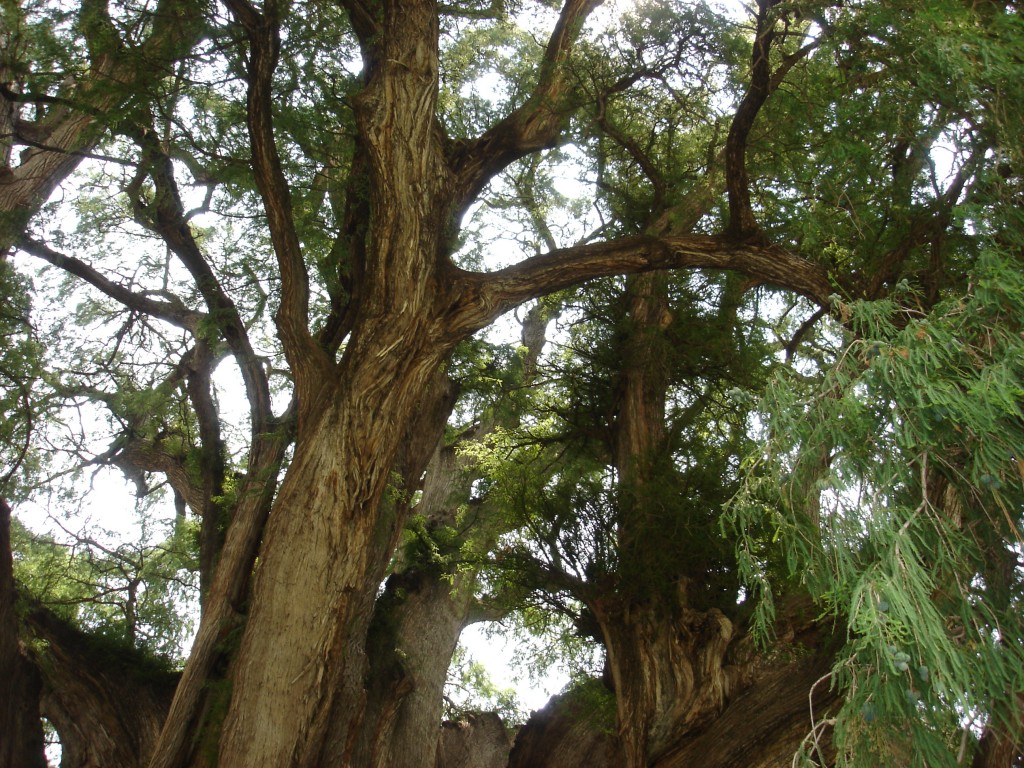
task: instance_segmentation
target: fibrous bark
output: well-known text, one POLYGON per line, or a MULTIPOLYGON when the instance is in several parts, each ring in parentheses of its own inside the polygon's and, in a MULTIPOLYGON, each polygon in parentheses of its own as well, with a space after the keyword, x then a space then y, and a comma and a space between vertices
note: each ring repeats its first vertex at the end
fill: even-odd
POLYGON ((46 764, 39 707, 40 683, 38 674, 26 655, 20 636, 20 623, 16 604, 17 598, 13 576, 13 564, 10 537, 11 510, 6 500, 0 497, 0 679, 5 681, 3 694, 0 698, 0 768, 43 768, 46 764))
MULTIPOLYGON (((826 723, 840 697, 827 678, 832 665, 835 644, 826 631, 804 615, 798 604, 787 606, 788 617, 780 622, 781 637, 762 655, 753 653, 746 641, 733 652, 751 671, 745 689, 734 692, 720 712, 687 730, 683 726, 675 733, 673 745, 647 764, 656 768, 789 768, 797 751, 815 743, 812 732, 815 728, 821 748, 815 759, 833 760, 826 723)), ((534 713, 518 733, 507 768, 618 768, 626 763, 622 742, 615 729, 602 725, 579 699, 565 694, 554 698, 544 709, 534 713)))
POLYGON ((43 683, 40 711, 53 725, 61 738, 62 764, 85 768, 105 768, 110 765, 131 768, 144 765, 149 761, 179 676, 124 643, 90 637, 39 605, 28 612, 26 619, 29 636, 40 645, 33 655, 43 683))
POLYGON ((828 678, 834 659, 835 644, 826 631, 794 610, 793 620, 787 620, 786 636, 755 662, 749 685, 733 697, 720 715, 703 727, 685 735, 654 764, 659 768, 729 768, 740 765, 752 768, 784 768, 792 765, 794 756, 801 748, 817 743, 821 750, 812 753, 816 759, 825 759, 827 765, 833 757, 829 731, 825 724, 839 695, 828 678))
POLYGON ((446 722, 442 724, 438 746, 435 768, 507 768, 511 741, 504 724, 496 713, 480 713, 456 722, 446 722))

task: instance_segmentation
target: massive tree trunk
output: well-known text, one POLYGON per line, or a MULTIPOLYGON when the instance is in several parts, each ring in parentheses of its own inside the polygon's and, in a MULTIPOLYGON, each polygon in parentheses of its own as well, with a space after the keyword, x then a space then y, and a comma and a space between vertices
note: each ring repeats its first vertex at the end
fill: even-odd
MULTIPOLYGON (((232 702, 224 726, 219 766, 315 765, 328 760, 349 761, 363 707, 361 649, 369 626, 371 606, 402 526, 404 505, 383 501, 400 445, 417 412, 433 408, 421 399, 454 343, 445 321, 447 290, 440 268, 445 257, 443 237, 451 225, 447 177, 433 118, 437 76, 437 15, 430 3, 409 6, 387 16, 382 64, 357 103, 357 116, 370 159, 372 221, 366 253, 366 289, 345 355, 335 372, 332 363, 313 372, 311 360, 292 359, 300 401, 299 430, 295 453, 266 529, 249 617, 233 674, 232 702)), ((278 316, 283 336, 303 332, 290 326, 287 303, 278 316)), ((252 67, 267 66, 254 51, 252 67)), ((280 253, 290 245, 275 243, 280 253)))
POLYGON ((150 759, 179 676, 134 649, 109 640, 93 638, 61 620, 43 607, 35 607, 26 617, 29 635, 40 644, 34 658, 42 677, 41 714, 51 722, 60 736, 63 765, 90 768, 117 766, 132 768, 145 765, 150 759))
POLYGON ((732 622, 716 609, 699 611, 689 608, 681 591, 678 605, 616 605, 612 611, 604 610, 596 613, 605 637, 618 705, 619 731, 622 737, 627 767, 640 768, 656 761, 685 734, 705 727, 718 716, 731 696, 750 681, 749 659, 727 659, 727 653, 739 639, 732 622))
MULTIPOLYGON (((358 699, 339 701, 345 693, 356 697, 363 679, 358 650, 369 626, 370 608, 401 529, 400 504, 381 503, 401 437, 435 368, 441 363, 438 354, 407 353, 396 343, 394 361, 413 365, 395 374, 392 386, 366 387, 364 382, 347 383, 347 389, 300 441, 268 524, 254 589, 253 603, 233 676, 232 703, 225 726, 220 765, 317 765, 334 706, 355 714, 360 706, 358 699)), ((334 734, 334 749, 347 747, 347 735, 334 734)), ((380 360, 375 349, 371 347, 371 359, 380 360)))
POLYGON ((785 634, 765 654, 755 657, 745 648, 752 672, 746 688, 734 693, 721 713, 702 727, 678 734, 674 745, 652 764, 659 768, 787 768, 793 764, 794 755, 803 748, 822 765, 831 765, 834 758, 827 722, 840 696, 829 677, 838 645, 825 627, 815 623, 810 604, 798 601, 787 608, 788 616, 779 623, 785 634))
MULTIPOLYGON (((840 695, 828 679, 836 643, 813 619, 807 603, 789 603, 780 622, 780 637, 763 656, 753 654, 748 642, 738 643, 732 653, 751 671, 747 687, 733 694, 720 713, 705 716, 701 722, 687 726, 679 716, 678 729, 671 737, 672 744, 645 765, 657 768, 789 768, 799 749, 814 743, 812 730, 815 726, 821 753, 814 758, 832 761, 827 728, 823 727, 840 695)), ((619 768, 626 763, 623 749, 630 747, 617 731, 595 718, 591 707, 574 696, 558 696, 520 728, 507 768, 619 768)), ((666 659, 658 659, 656 669, 664 674, 666 659)))
MULTIPOLYGON (((607 668, 615 694, 623 763, 631 768, 660 764, 698 734, 712 728, 731 701, 753 683, 759 659, 737 617, 739 611, 719 583, 714 548, 718 532, 705 523, 717 514, 704 508, 724 501, 724 491, 702 492, 699 480, 689 480, 676 462, 666 425, 666 405, 673 377, 671 326, 676 320, 669 299, 667 276, 658 272, 626 278, 627 314, 621 341, 623 350, 612 429, 615 466, 619 484, 617 500, 617 567, 611 585, 599 586, 585 598, 600 630, 607 652, 607 668)), ((697 355, 678 358, 695 367, 684 374, 692 380, 723 375, 697 355)), ((673 428, 691 430, 697 445, 702 445, 700 411, 707 406, 698 400, 686 407, 694 422, 678 424, 673 428)), ((727 289, 719 312, 728 320, 734 308, 727 289)), ((752 738, 745 761, 755 765, 759 738, 752 738)), ((725 448, 708 446, 696 450, 695 462, 725 448)), ((782 749, 796 750, 792 736, 782 739, 782 749)), ((725 343, 709 330, 708 345, 725 343)), ((805 701, 809 683, 797 695, 799 707, 805 701)), ((731 324, 716 330, 731 339, 731 324)), ((792 717, 792 701, 780 706, 792 717)), ((744 744, 745 735, 733 740, 744 744)))
POLYGON ((38 673, 24 653, 20 636, 10 536, 11 510, 6 500, 0 497, 0 680, 4 680, 4 691, 0 699, 0 768, 41 768, 46 765, 43 737, 39 708, 40 684, 38 673))
POLYGON ((509 757, 508 768, 618 768, 624 764, 621 739, 617 738, 615 730, 594 713, 588 703, 571 694, 564 694, 552 698, 545 707, 532 713, 531 717, 519 731, 509 757))
POLYGON ((461 721, 442 724, 437 753, 436 768, 506 768, 511 742, 501 719, 494 713, 483 713, 461 721))

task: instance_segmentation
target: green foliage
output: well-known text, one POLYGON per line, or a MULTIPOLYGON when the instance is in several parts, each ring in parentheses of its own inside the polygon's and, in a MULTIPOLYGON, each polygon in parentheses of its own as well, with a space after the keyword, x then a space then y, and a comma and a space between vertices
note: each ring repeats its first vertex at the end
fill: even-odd
POLYGON ((574 65, 582 89, 589 94, 599 94, 593 107, 576 118, 577 140, 593 157, 599 205, 608 212, 606 228, 613 234, 640 233, 668 211, 671 228, 689 232, 696 226, 713 228, 716 192, 707 177, 715 172, 712 159, 724 143, 727 127, 718 114, 726 84, 723 64, 743 61, 749 56, 747 40, 707 4, 647 0, 631 7, 616 24, 582 46, 574 65), (632 82, 629 88, 619 86, 624 81, 632 82), (672 98, 663 98, 667 87, 672 98))
POLYGON ((671 287, 672 322, 667 329, 652 329, 652 358, 665 373, 666 439, 651 462, 643 488, 624 485, 613 465, 623 361, 635 340, 633 324, 615 280, 587 288, 566 305, 567 339, 543 364, 542 380, 549 382, 532 395, 533 416, 514 429, 495 430, 483 443, 467 449, 481 469, 487 501, 503 511, 520 534, 506 536, 501 547, 504 568, 522 560, 537 562, 556 586, 561 572, 580 590, 616 591, 623 600, 664 598, 671 604, 679 578, 692 578, 698 586, 691 597, 699 607, 734 605, 736 589, 732 565, 732 546, 718 533, 718 510, 734 489, 738 457, 747 444, 745 414, 736 392, 756 390, 766 362, 759 331, 738 332, 730 280, 689 284, 681 279, 671 287), (701 299, 718 291, 717 301, 701 299))
POLYGON ((527 714, 518 699, 514 688, 498 686, 492 679, 483 664, 473 660, 464 647, 460 645, 455 652, 451 663, 445 688, 444 720, 458 720, 468 714, 484 712, 497 712, 507 728, 514 728, 525 722, 527 714))
POLYGON ((11 83, 15 83, 34 93, 53 95, 60 82, 61 72, 78 70, 84 63, 84 48, 80 40, 76 40, 69 32, 76 13, 64 5, 38 2, 20 2, 16 0, 3 0, 0 4, 0 68, 11 83))
POLYGON ((195 586, 197 539, 193 524, 181 520, 169 537, 156 543, 151 542, 145 525, 139 543, 104 544, 101 531, 80 532, 68 544, 51 537, 34 534, 15 519, 12 523, 12 547, 15 559, 15 579, 26 595, 77 626, 95 634, 180 664, 192 628, 193 617, 185 610, 195 586))
POLYGON ((524 100, 536 72, 536 66, 542 51, 536 40, 524 29, 505 18, 500 17, 470 25, 460 20, 448 20, 442 36, 441 67, 441 89, 439 95, 439 108, 446 126, 451 135, 458 138, 473 136, 486 129, 497 117, 524 100))
POLYGON ((40 455, 33 450, 32 440, 35 427, 43 417, 47 401, 41 379, 43 375, 43 351, 29 317, 29 283, 18 275, 8 261, 0 259, 0 495, 14 501, 23 497, 25 487, 39 469, 40 455))
POLYGON ((731 507, 745 579, 757 590, 762 632, 770 626, 772 598, 781 573, 809 588, 825 612, 847 626, 848 642, 835 665, 833 682, 847 694, 835 727, 842 765, 953 765, 964 718, 999 717, 1024 682, 1020 533, 1024 518, 1024 480, 1018 459, 1024 455, 1024 334, 1024 281, 1018 255, 991 245, 975 265, 968 291, 924 309, 909 288, 884 300, 837 305, 851 332, 840 356, 815 385, 807 387, 789 370, 779 375, 765 402, 767 443, 731 507), (772 530, 771 546, 751 532, 772 530))
MULTIPOLYGON (((788 83, 769 98, 758 123, 767 131, 755 137, 747 162, 756 179, 755 193, 765 226, 778 239, 827 264, 844 285, 869 281, 895 283, 903 275, 914 274, 933 300, 946 277, 960 277, 978 251, 973 228, 945 228, 941 240, 921 236, 923 226, 951 202, 943 198, 999 158, 1020 158, 1020 141, 1005 129, 1007 109, 1020 119, 1019 45, 1024 31, 1019 13, 994 12, 995 7, 944 0, 932 3, 861 3, 822 10, 826 30, 817 49, 787 75, 788 83)), ((984 182, 972 189, 972 196, 987 196, 984 182)))

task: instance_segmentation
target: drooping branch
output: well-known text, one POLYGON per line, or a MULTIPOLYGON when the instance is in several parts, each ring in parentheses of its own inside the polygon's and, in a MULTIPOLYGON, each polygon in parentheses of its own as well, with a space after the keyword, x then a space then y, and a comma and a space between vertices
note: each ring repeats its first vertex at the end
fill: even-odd
POLYGON ((458 211, 465 208, 497 173, 514 161, 530 153, 555 145, 575 105, 567 64, 572 49, 588 16, 603 0, 567 0, 552 34, 540 65, 538 83, 529 97, 523 104, 476 139, 456 146, 449 162, 457 178, 456 202, 458 211))
POLYGON ((712 269, 737 271, 755 280, 799 293, 819 305, 827 305, 832 290, 827 271, 818 265, 789 253, 780 247, 732 240, 728 238, 697 235, 662 236, 636 236, 566 248, 529 258, 513 266, 487 274, 462 272, 461 277, 467 284, 466 295, 475 297, 473 306, 457 306, 455 323, 476 328, 483 327, 506 311, 523 302, 595 278, 661 269, 712 269))
POLYGON ((17 247, 27 253, 43 260, 85 281, 127 308, 166 322, 195 334, 200 323, 207 315, 187 308, 181 300, 163 301, 154 299, 142 293, 134 292, 106 277, 95 268, 82 260, 59 253, 45 244, 23 235, 16 240, 17 247))
POLYGON ((203 495, 201 487, 194 482, 190 476, 184 458, 168 450, 164 447, 139 437, 135 437, 117 442, 114 447, 98 458, 103 461, 108 461, 118 467, 124 474, 138 483, 143 482, 143 473, 161 473, 171 487, 191 509, 202 509, 203 495))

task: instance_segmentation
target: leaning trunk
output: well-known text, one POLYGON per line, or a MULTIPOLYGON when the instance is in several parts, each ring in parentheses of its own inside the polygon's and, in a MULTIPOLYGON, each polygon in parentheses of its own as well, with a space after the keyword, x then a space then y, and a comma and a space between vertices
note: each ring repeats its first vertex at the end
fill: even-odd
MULTIPOLYGON (((300 436, 296 452, 269 522, 255 583, 253 601, 233 678, 232 703, 225 726, 220 765, 317 765, 335 708, 357 717, 362 679, 361 649, 375 596, 401 528, 400 504, 381 503, 404 430, 420 404, 418 399, 441 361, 437 349, 409 349, 395 323, 382 323, 398 333, 390 360, 393 376, 365 381, 359 370, 329 395, 334 400, 317 423, 300 436)), ((346 754, 348 733, 332 733, 334 755, 346 754)), ((385 358, 371 351, 368 357, 379 367, 385 358)))

